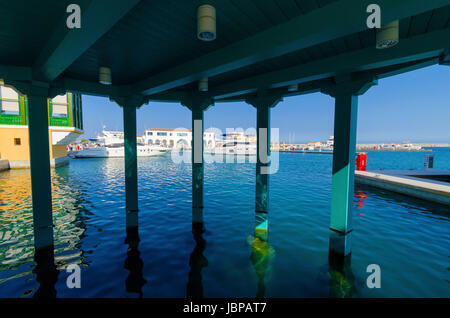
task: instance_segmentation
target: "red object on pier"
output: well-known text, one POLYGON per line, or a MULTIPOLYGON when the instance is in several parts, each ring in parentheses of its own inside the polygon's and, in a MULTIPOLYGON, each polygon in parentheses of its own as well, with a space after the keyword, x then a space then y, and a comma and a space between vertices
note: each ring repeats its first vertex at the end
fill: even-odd
POLYGON ((356 165, 356 170, 361 171, 366 171, 367 161, 367 154, 365 153, 359 153, 357 156, 355 163, 356 165))

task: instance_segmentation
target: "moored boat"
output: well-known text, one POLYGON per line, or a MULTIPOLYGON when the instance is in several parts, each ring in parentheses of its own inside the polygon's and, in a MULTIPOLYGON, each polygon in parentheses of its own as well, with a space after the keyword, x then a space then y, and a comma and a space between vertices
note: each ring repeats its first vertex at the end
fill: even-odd
MULTIPOLYGON (((111 131, 107 131, 103 130, 103 136, 97 138, 98 141, 100 141, 100 146, 87 147, 73 154, 75 158, 120 158, 125 156, 124 145, 124 136, 123 132, 111 131)), ((144 157, 159 156, 165 154, 167 151, 167 149, 163 147, 155 145, 147 145, 138 143, 137 148, 137 157, 144 157)))

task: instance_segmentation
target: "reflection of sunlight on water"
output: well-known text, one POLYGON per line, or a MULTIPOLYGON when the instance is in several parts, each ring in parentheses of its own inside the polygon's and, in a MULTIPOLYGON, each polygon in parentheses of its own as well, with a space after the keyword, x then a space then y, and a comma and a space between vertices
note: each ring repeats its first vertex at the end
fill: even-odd
MULTIPOLYGON (((33 226, 30 170, 10 170, 0 174, 0 284, 12 279, 31 275, 34 264, 33 226), (23 264, 28 264, 26 272, 21 268, 23 264)), ((58 269, 64 269, 67 263, 83 264, 83 256, 80 247, 80 240, 83 236, 85 228, 79 212, 84 210, 82 205, 83 201, 80 190, 67 183, 67 175, 64 169, 52 170, 52 188, 55 249, 55 262, 58 269)))

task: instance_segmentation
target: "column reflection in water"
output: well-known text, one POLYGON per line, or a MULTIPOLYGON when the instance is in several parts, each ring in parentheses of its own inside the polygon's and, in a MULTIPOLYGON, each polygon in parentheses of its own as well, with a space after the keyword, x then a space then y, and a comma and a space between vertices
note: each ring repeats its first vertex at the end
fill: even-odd
POLYGON ((53 247, 40 250, 35 253, 35 258, 36 266, 33 271, 36 275, 36 280, 40 285, 36 292, 33 294, 33 298, 56 298, 56 292, 55 285, 58 279, 59 271, 56 267, 55 263, 53 247))
POLYGON ((127 231, 127 235, 125 243, 128 244, 127 257, 124 264, 124 268, 128 270, 129 274, 127 278, 125 283, 126 287, 126 291, 130 293, 136 293, 139 295, 139 299, 143 297, 142 287, 147 283, 143 276, 143 261, 140 257, 140 253, 138 247, 140 239, 139 238, 138 227, 129 227, 125 230, 127 231))
POLYGON ((189 263, 190 268, 187 286, 186 291, 186 296, 189 298, 203 298, 203 292, 202 279, 201 272, 203 268, 208 266, 208 260, 203 254, 206 247, 206 240, 202 237, 205 230, 203 219, 203 209, 199 208, 193 208, 192 215, 193 216, 192 223, 192 232, 194 240, 196 244, 190 256, 189 263))
POLYGON ((336 253, 330 250, 329 253, 329 298, 349 298, 353 297, 356 293, 355 278, 351 269, 351 254, 344 256, 341 254, 336 253))
POLYGON ((258 279, 258 283, 256 297, 261 298, 265 296, 266 288, 265 283, 266 277, 270 271, 271 267, 271 263, 275 253, 274 249, 269 245, 268 240, 268 213, 264 212, 256 212, 255 217, 256 224, 255 225, 255 238, 249 237, 249 243, 252 248, 252 252, 250 258, 258 279))

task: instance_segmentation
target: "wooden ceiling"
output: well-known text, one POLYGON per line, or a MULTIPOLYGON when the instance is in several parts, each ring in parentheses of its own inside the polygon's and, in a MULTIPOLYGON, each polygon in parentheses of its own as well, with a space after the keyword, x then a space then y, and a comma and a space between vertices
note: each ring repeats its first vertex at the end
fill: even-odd
MULTIPOLYGON (((298 70, 333 64, 333 59, 341 64, 338 72, 372 69, 434 58, 447 58, 450 47, 450 0, 379 0, 384 22, 400 19, 400 45, 389 50, 396 58, 389 59, 389 54, 375 49, 375 30, 365 28, 365 6, 374 1, 358 0, 209 0, 217 12, 217 39, 211 42, 199 41, 196 36, 198 0, 78 0, 82 13, 82 25, 80 30, 68 30, 65 25, 67 5, 73 0, 16 0, 3 3, 0 7, 0 78, 15 72, 13 67, 29 68, 29 77, 53 83, 66 83, 67 88, 81 90, 85 87, 87 93, 127 92, 148 95, 171 91, 195 90, 197 79, 209 76, 210 91, 229 92, 241 89, 236 83, 242 83, 242 89, 279 85, 264 79, 278 71, 280 85, 296 81, 303 82, 335 76, 335 71, 316 73, 311 71, 305 75, 288 74, 288 69, 298 70), (109 66, 112 71, 114 87, 102 89, 98 83, 98 66, 109 66), (255 78, 255 87, 247 83, 255 78), (357 57, 360 64, 354 64, 357 57)), ((14 74, 14 80, 20 80, 19 75, 14 74)))

